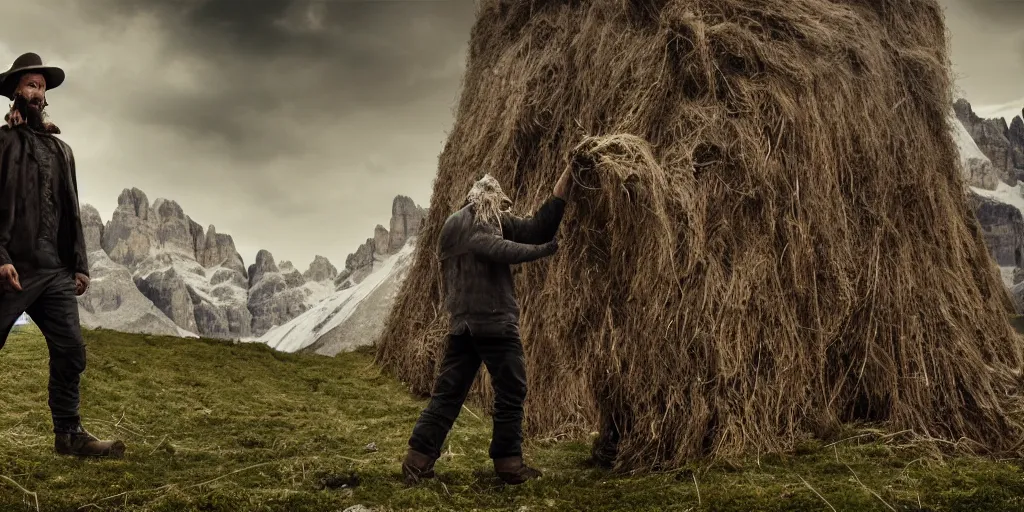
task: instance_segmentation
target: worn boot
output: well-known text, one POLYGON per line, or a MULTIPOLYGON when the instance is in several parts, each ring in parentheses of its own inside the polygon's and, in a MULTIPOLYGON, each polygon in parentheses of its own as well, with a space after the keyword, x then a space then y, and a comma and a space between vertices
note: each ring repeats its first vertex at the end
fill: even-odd
POLYGON ((106 457, 119 458, 123 457, 126 447, 122 441, 102 441, 91 435, 80 424, 69 429, 60 430, 55 433, 55 451, 61 455, 69 455, 87 457, 106 457))
POLYGON ((425 479, 433 478, 435 476, 434 469, 434 465, 435 459, 427 455, 409 448, 405 459, 402 464, 402 470, 406 485, 414 485, 425 479))
POLYGON ((603 469, 613 469, 617 454, 619 437, 613 427, 608 426, 603 428, 599 437, 595 439, 591 451, 591 457, 588 463, 603 469))
POLYGON ((494 467, 498 477, 507 484, 512 485, 517 485, 542 476, 541 472, 524 464, 521 456, 509 457, 494 459, 494 467))

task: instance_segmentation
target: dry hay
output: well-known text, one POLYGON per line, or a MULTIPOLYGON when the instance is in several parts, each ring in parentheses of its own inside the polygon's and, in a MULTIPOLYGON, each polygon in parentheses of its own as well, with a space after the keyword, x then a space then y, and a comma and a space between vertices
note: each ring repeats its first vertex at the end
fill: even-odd
MULTIPOLYGON (((947 117, 952 101, 943 15, 936 0, 671 0, 519 1, 489 0, 480 5, 455 125, 442 154, 421 248, 378 345, 378 361, 423 395, 430 392, 448 321, 439 304, 439 265, 434 251, 440 228, 481 172, 492 172, 522 209, 538 206, 569 161, 578 182, 561 230, 561 249, 553 258, 517 269, 529 377, 527 432, 547 436, 584 434, 613 417, 623 431, 617 468, 634 470, 678 466, 691 458, 789 450, 805 435, 828 437, 849 421, 867 421, 975 452, 1016 451, 1021 435, 1017 373, 1023 354, 1006 316, 1012 309, 963 194, 959 159, 947 117)), ((482 379, 473 394, 485 400, 490 392, 482 379)))

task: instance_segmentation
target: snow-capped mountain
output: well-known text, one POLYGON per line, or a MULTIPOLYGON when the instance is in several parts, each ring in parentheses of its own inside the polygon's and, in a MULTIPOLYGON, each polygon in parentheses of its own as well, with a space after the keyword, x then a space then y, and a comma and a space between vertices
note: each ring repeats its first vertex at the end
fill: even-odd
POLYGON ((138 289, 133 281, 132 274, 125 266, 116 263, 101 249, 90 251, 88 256, 90 264, 90 287, 86 294, 78 298, 81 324, 91 328, 106 328, 120 331, 186 337, 196 337, 194 331, 187 330, 175 324, 138 289))
POLYGON ((270 347, 283 352, 314 351, 323 355, 332 355, 372 343, 383 327, 383 323, 402 281, 408 273, 417 238, 413 236, 394 254, 379 257, 367 275, 358 283, 334 293, 305 312, 283 325, 274 327, 261 337, 244 341, 267 343, 270 347))
MULTIPOLYGON (((125 189, 118 198, 118 206, 111 219, 104 224, 97 210, 89 205, 82 205, 83 228, 89 253, 92 282, 89 291, 78 299, 83 325, 132 332, 186 336, 202 336, 235 339, 255 338, 305 312, 340 289, 355 285, 367 275, 372 263, 350 254, 345 271, 340 272, 324 256, 317 256, 305 272, 300 272, 290 261, 277 264, 269 251, 262 250, 257 254, 255 263, 246 269, 230 235, 218 233, 213 225, 205 229, 185 214, 176 202, 158 198, 152 205, 140 189, 125 189)), ((385 234, 384 246, 406 238, 418 228, 421 210, 408 198, 399 195, 394 201, 392 225, 401 227, 385 234)))
POLYGON ((410 197, 399 196, 393 201, 390 230, 381 225, 376 226, 373 236, 346 258, 346 268, 335 277, 336 289, 323 300, 286 323, 278 324, 261 336, 255 336, 244 341, 265 343, 276 350, 287 352, 309 351, 332 356, 340 352, 372 343, 381 329, 401 284, 408 272, 420 228, 427 215, 427 209, 417 206, 410 197))
POLYGON ((1021 117, 1020 112, 1008 121, 1002 118, 992 119, 983 119, 976 115, 968 101, 961 99, 954 103, 953 108, 956 116, 983 154, 989 159, 999 180, 1011 186, 1015 186, 1018 180, 1024 179, 1024 121, 1021 117))
POLYGON ((1024 309, 1024 273, 1022 257, 1024 253, 1024 180, 1024 121, 1020 115, 1014 117, 1008 125, 1004 119, 981 119, 975 114, 967 100, 960 99, 954 105, 955 115, 951 122, 960 152, 969 201, 973 207, 991 256, 999 267, 1004 283, 1010 289, 1019 311, 1024 309))
MULTIPOLYGON (((256 261, 249 269, 248 307, 253 316, 253 335, 259 335, 276 325, 283 323, 301 314, 325 298, 336 289, 334 283, 338 271, 324 259, 329 270, 317 276, 318 280, 309 279, 305 276, 312 276, 312 270, 302 274, 288 261, 283 261, 278 267, 269 251, 261 251, 257 254, 256 261)), ((317 264, 318 258, 311 266, 317 264)))

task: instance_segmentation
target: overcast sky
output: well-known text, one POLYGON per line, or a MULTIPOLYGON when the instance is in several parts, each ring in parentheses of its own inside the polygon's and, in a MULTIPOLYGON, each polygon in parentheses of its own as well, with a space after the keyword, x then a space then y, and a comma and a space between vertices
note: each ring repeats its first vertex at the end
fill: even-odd
POLYGON ((961 95, 970 101, 976 112, 983 117, 1004 117, 1008 124, 1013 116, 1019 116, 1024 106, 1024 0, 939 0, 946 10, 946 19, 951 37, 951 50, 954 69, 961 95))
MULTIPOLYGON (((162 197, 176 200, 193 220, 232 235, 247 265, 259 249, 269 249, 278 261, 290 260, 303 270, 317 253, 343 268, 345 256, 372 235, 375 224, 388 224, 393 196, 404 193, 427 207, 439 153, 452 122, 474 10, 473 0, 421 1, 341 0, 2 0, 4 30, 0 35, 0 70, 6 69, 17 55, 31 50, 67 71, 66 83, 48 95, 49 112, 76 153, 82 201, 96 207, 107 222, 122 188, 139 187, 153 200, 162 197)), ((1008 116, 1020 113, 1024 98, 1024 2, 1013 0, 940 0, 946 7, 959 86, 981 114, 1008 116)))

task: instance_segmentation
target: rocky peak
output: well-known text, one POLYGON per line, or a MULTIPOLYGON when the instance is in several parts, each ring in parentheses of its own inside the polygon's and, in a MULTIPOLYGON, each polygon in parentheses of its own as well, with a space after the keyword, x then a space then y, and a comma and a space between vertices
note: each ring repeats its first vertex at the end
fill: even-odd
POLYGON ((1006 134, 1011 147, 1010 158, 1011 164, 1017 174, 1017 179, 1024 179, 1024 120, 1019 116, 1015 116, 1012 120, 1006 134))
POLYGON ((1000 180, 990 161, 980 149, 966 129, 956 116, 951 116, 950 120, 954 133, 954 139, 958 148, 964 179, 968 185, 988 190, 995 190, 1000 180))
POLYGON ((379 224, 375 227, 373 240, 374 244, 374 253, 383 255, 389 254, 390 242, 390 238, 388 230, 379 224))
POLYGON ((267 271, 278 272, 279 268, 276 264, 273 255, 267 250, 259 250, 256 256, 254 264, 259 271, 267 271))
POLYGON ((102 232, 101 239, 101 246, 113 261, 132 268, 150 256, 150 249, 156 238, 155 230, 150 221, 152 214, 148 199, 142 191, 136 188, 122 190, 118 198, 118 205, 102 232))
POLYGON ((1024 178, 1024 141, 1019 145, 1011 144, 1009 129, 1004 119, 983 119, 975 114, 969 102, 961 98, 954 103, 954 109, 956 116, 966 129, 979 148, 989 159, 1000 180, 1011 186, 1016 186, 1019 171, 1024 178), (1015 166, 1015 155, 1019 151, 1022 165, 1019 169, 1015 166))
POLYGON ((289 288, 301 287, 305 283, 305 279, 303 276, 290 261, 283 261, 278 265, 279 271, 284 278, 289 288))
POLYGON ((968 200, 974 211, 993 260, 999 265, 1005 267, 1021 267, 1024 263, 1024 218, 1021 213, 1016 207, 969 192, 968 200))
POLYGON ((324 256, 316 255, 309 267, 303 275, 308 281, 321 281, 332 280, 336 278, 338 274, 337 268, 324 256))
POLYGON ((87 251, 90 252, 102 250, 102 237, 104 226, 100 214, 96 208, 88 204, 82 204, 80 208, 80 212, 87 251))
POLYGON ((260 250, 256 256, 254 264, 250 265, 248 270, 250 287, 260 279, 262 275, 271 272, 280 272, 271 253, 266 250, 260 250))
POLYGON ((1021 116, 1015 116, 1011 122, 1009 128, 1009 138, 1011 141, 1019 138, 1024 136, 1024 120, 1022 120, 1021 116))
POLYGON ((427 210, 416 205, 410 197, 399 195, 393 200, 388 249, 381 253, 392 254, 400 250, 407 240, 418 232, 426 216, 427 210))
POLYGON ((203 228, 201 225, 190 218, 186 216, 190 238, 190 247, 193 257, 198 261, 201 252, 205 244, 205 236, 203 228))
POLYGON ((135 276, 134 281, 140 292, 148 298, 169 318, 177 325, 191 332, 198 332, 196 321, 194 305, 195 305, 194 297, 186 283, 173 266, 165 270, 152 272, 145 276, 135 276))
POLYGON ((377 225, 374 230, 374 236, 359 246, 355 252, 347 256, 344 269, 338 274, 334 281, 338 289, 343 289, 359 282, 374 269, 374 262, 396 253, 404 246, 408 239, 417 234, 427 214, 427 209, 417 206, 413 200, 406 196, 400 195, 395 197, 392 204, 392 215, 390 221, 390 231, 382 225, 377 225))
POLYGON ((208 228, 201 244, 197 244, 197 261, 205 267, 209 268, 217 266, 221 266, 238 271, 245 277, 247 276, 243 261, 235 246, 233 239, 230 235, 217 233, 215 226, 211 224, 208 228))
POLYGON ((250 267, 250 283, 248 291, 248 308, 252 316, 252 333, 260 335, 276 325, 282 325, 308 309, 314 302, 309 301, 317 286, 312 287, 306 286, 306 279, 290 261, 284 260, 275 266, 273 258, 267 250, 261 250, 257 255, 255 264, 250 267))
POLYGON ((153 209, 161 218, 170 218, 184 220, 186 216, 182 208, 176 201, 159 198, 153 203, 153 209))
POLYGON ((118 198, 118 210, 129 212, 134 216, 144 220, 148 219, 148 215, 150 210, 149 205, 149 201, 145 193, 139 189, 134 187, 130 189, 123 189, 118 198))
POLYGON ((959 98, 954 102, 953 107, 956 117, 962 121, 965 125, 969 122, 973 124, 981 120, 973 111, 971 104, 965 98, 959 98))
POLYGON ((365 267, 372 266, 376 245, 375 239, 369 238, 364 244, 360 245, 356 252, 349 255, 346 259, 346 269, 352 271, 365 267))
POLYGON ((197 242, 204 239, 201 226, 190 219, 176 201, 159 198, 153 203, 152 209, 155 214, 156 241, 163 250, 171 250, 195 259, 197 242))

